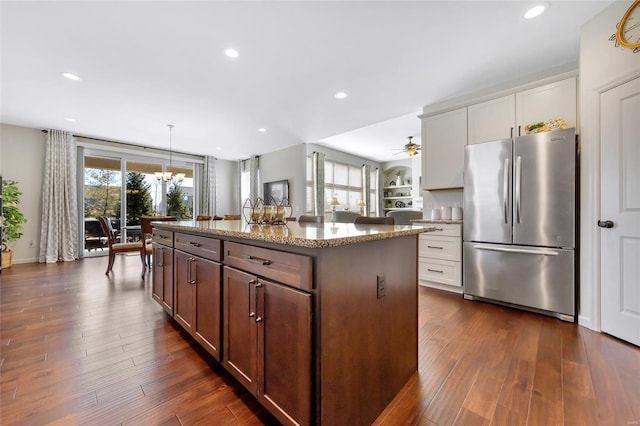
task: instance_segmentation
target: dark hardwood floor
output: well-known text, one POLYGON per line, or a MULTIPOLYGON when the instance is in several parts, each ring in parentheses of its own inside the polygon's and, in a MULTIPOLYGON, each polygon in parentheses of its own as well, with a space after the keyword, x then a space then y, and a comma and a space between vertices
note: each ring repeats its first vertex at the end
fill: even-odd
MULTIPOLYGON (((150 296, 150 278, 139 280, 140 257, 118 256, 112 276, 104 276, 106 258, 91 258, 71 263, 14 265, 0 274, 0 425, 46 424, 245 425, 275 424, 275 420, 226 372, 167 316, 150 296)), ((608 336, 550 318, 483 303, 463 301, 461 296, 420 287, 419 292, 419 370, 376 421, 377 425, 637 425, 640 420, 640 349, 608 336)))

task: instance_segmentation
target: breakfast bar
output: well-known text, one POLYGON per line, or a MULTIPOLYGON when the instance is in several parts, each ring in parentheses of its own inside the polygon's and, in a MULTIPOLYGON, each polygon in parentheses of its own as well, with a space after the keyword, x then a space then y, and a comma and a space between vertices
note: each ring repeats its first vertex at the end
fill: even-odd
POLYGON ((367 425, 373 422, 417 370, 417 276, 418 234, 432 230, 424 227, 381 225, 362 225, 339 223, 311 224, 289 222, 285 225, 248 224, 244 220, 196 222, 153 222, 153 296, 169 315, 242 384, 283 424, 367 425))

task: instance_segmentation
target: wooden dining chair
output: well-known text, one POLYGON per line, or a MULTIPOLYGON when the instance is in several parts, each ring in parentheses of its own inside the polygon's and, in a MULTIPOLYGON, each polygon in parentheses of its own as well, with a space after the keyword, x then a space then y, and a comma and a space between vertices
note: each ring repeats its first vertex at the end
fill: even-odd
POLYGON ((375 217, 363 216, 359 216, 354 219, 354 224, 371 224, 390 225, 394 225, 395 222, 394 217, 388 216, 375 217))
POLYGON ((142 238, 145 244, 146 267, 150 269, 151 267, 151 259, 153 250, 152 245, 152 234, 153 230, 152 227, 151 222, 156 221, 175 221, 177 220, 176 216, 141 216, 140 221, 142 234, 142 238))
POLYGON ((212 216, 208 215, 197 215, 196 220, 197 221, 208 221, 212 219, 212 216))
POLYGON ((322 216, 305 215, 301 215, 298 219, 299 224, 300 223, 324 223, 324 217, 322 216))
POLYGON ((237 215, 224 215, 224 220, 240 220, 241 216, 239 214, 237 215))
POLYGON ((139 252, 142 264, 142 271, 141 275, 144 279, 146 268, 145 258, 146 250, 146 246, 144 238, 136 242, 117 242, 116 234, 108 217, 104 216, 98 216, 98 219, 107 238, 109 256, 107 268, 105 273, 107 276, 112 269, 115 259, 115 254, 130 252, 139 252))

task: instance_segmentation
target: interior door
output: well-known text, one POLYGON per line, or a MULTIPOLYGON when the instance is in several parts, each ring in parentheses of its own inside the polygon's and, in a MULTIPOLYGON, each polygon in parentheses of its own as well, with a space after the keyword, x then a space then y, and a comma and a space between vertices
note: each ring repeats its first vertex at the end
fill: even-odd
POLYGON ((601 330, 640 346, 640 168, 640 77, 601 94, 601 217, 598 223, 601 228, 601 330))

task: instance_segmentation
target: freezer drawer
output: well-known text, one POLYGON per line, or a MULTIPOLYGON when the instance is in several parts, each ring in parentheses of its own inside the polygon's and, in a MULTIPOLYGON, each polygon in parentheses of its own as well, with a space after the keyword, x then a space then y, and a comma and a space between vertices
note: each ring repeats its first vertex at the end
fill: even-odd
POLYGON ((571 316, 575 316, 574 250, 542 248, 523 246, 487 244, 464 242, 463 247, 463 272, 464 294, 571 316))

